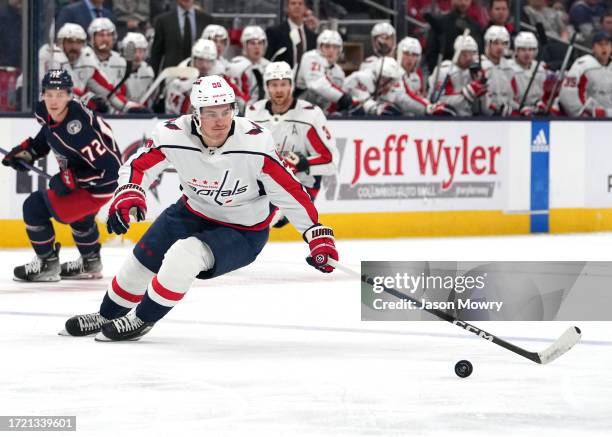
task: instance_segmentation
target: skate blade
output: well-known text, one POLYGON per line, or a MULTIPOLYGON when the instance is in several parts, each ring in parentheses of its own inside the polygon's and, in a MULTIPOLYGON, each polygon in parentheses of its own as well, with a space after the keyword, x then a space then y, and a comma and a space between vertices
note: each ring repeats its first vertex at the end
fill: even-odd
POLYGON ((95 337, 95 341, 102 342, 122 342, 130 341, 132 342, 140 340, 142 336, 135 338, 124 340, 114 340, 107 337, 101 332, 99 332, 95 337))
POLYGON ((31 283, 36 282, 58 282, 62 279, 58 276, 59 277, 53 277, 44 279, 32 280, 26 280, 18 278, 14 276, 13 279, 14 281, 19 282, 31 283))
POLYGON ((97 334, 98 333, 94 332, 90 334, 79 336, 74 336, 70 334, 64 329, 58 332, 59 337, 60 336, 64 336, 77 338, 82 337, 91 337, 97 334))
POLYGON ((63 280, 85 280, 98 279, 102 279, 103 277, 102 273, 83 273, 85 274, 81 274, 73 276, 61 276, 62 281, 63 280))

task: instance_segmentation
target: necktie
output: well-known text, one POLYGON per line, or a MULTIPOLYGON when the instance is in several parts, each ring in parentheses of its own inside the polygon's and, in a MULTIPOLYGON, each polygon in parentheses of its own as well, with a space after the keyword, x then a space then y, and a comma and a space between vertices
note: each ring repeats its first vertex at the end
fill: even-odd
POLYGON ((299 32, 300 40, 296 47, 296 60, 295 64, 297 65, 301 60, 301 58, 305 50, 305 44, 303 32, 301 28, 298 29, 299 32))
POLYGON ((192 34, 191 23, 189 19, 189 13, 187 10, 184 15, 184 20, 183 43, 183 58, 189 57, 191 53, 192 39, 192 34))
POLYGON ((95 15, 98 19, 99 18, 103 16, 102 14, 102 10, 97 8, 95 8, 95 15))
POLYGON ((259 69, 255 68, 252 70, 256 81, 258 89, 257 88, 258 98, 257 100, 262 100, 265 96, 265 92, 263 82, 263 78, 262 74, 259 69))

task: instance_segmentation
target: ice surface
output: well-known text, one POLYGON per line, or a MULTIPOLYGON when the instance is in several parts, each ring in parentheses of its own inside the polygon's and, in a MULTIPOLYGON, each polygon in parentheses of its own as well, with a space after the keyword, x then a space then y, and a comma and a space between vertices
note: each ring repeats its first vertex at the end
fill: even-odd
MULTIPOLYGON (((12 281, 12 266, 30 261, 30 250, 0 250, 0 415, 77 415, 77 432, 66 435, 169 436, 370 436, 469 436, 534 435, 545 436, 612 435, 612 323, 578 322, 584 338, 575 348, 551 364, 541 367, 444 322, 360 322, 360 289, 358 281, 338 271, 326 276, 305 265, 306 246, 302 243, 270 243, 253 265, 212 281, 199 281, 176 308, 140 342, 103 344, 88 338, 70 338, 57 336, 67 316, 96 310, 109 280, 129 251, 128 246, 103 248, 104 280, 29 285, 12 281), (475 372, 467 379, 457 379, 452 368, 459 359, 471 359, 475 372)), ((338 245, 343 262, 357 270, 361 260, 608 260, 612 259, 612 234, 562 236, 340 241, 338 245)), ((510 323, 488 322, 479 326, 531 350, 542 350, 568 326, 570 322, 510 323)), ((77 257, 76 248, 63 249, 63 260, 77 257)))

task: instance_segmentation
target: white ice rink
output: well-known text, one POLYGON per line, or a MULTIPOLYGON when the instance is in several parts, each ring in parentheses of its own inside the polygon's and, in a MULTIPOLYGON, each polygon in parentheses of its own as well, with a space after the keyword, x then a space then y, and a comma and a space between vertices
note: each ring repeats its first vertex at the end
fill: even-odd
MULTIPOLYGON (((583 341, 552 364, 540 366, 443 322, 360 322, 360 284, 339 271, 325 276, 305 264, 306 247, 303 243, 269 244, 254 265, 208 282, 198 281, 182 302, 140 342, 101 344, 90 338, 69 338, 57 336, 67 316, 97 310, 107 284, 130 248, 104 247, 105 279, 97 281, 78 281, 49 284, 27 284, 12 282, 12 267, 31 260, 31 250, 0 251, 0 415, 77 415, 77 431, 66 435, 101 436, 481 436, 612 436, 612 323, 575 323, 583 329, 583 341), (458 359, 470 359, 475 371, 467 380, 456 377, 452 368, 458 359)), ((563 236, 344 241, 337 243, 343 262, 358 269, 360 260, 612 260, 612 235, 606 234, 563 236)), ((541 350, 572 323, 488 323, 481 327, 531 350, 541 350)), ((77 258, 75 247, 62 250, 62 260, 77 258)))

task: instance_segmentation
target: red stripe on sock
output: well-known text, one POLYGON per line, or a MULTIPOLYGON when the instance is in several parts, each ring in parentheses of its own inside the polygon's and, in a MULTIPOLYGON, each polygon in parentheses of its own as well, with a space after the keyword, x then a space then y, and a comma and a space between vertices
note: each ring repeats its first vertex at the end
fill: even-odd
POLYGON ((179 301, 184 297, 184 293, 178 293, 167 289, 162 285, 158 282, 157 275, 152 278, 152 286, 154 291, 159 295, 164 298, 168 300, 175 301, 179 301))
POLYGON ((139 303, 143 299, 144 295, 136 295, 128 292, 120 287, 117 282, 115 276, 112 281, 112 291, 120 297, 130 302, 139 303))

